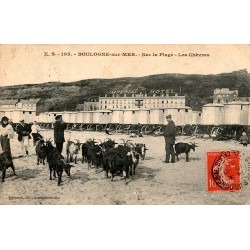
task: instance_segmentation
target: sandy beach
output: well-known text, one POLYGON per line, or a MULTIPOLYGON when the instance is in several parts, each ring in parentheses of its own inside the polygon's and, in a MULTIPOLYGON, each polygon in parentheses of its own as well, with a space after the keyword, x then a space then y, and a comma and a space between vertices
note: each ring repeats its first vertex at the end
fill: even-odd
MULTIPOLYGON (((121 176, 116 176, 113 182, 106 178, 102 169, 97 170, 94 168, 87 170, 87 164, 81 162, 81 151, 80 151, 78 163, 71 169, 71 177, 68 177, 64 172, 62 185, 58 187, 56 180, 49 180, 49 173, 48 164, 42 165, 37 165, 37 160, 34 147, 32 141, 30 141, 30 152, 28 156, 18 157, 22 152, 16 135, 11 141, 12 154, 17 176, 13 176, 11 168, 7 170, 6 178, 4 183, 0 182, 0 204, 27 205, 32 204, 37 205, 41 204, 45 205, 68 204, 78 205, 82 204, 119 205, 139 205, 146 204, 150 205, 179 204, 250 204, 250 172, 246 160, 249 155, 249 147, 244 147, 236 141, 213 141, 209 138, 198 138, 181 136, 177 137, 177 142, 188 142, 195 141, 198 145, 195 152, 191 151, 190 156, 190 161, 186 163, 184 154, 180 155, 179 162, 167 164, 163 162, 165 157, 164 144, 164 138, 161 136, 156 137, 152 136, 148 136, 133 138, 129 138, 129 135, 121 134, 114 134, 109 137, 121 144, 121 139, 130 139, 135 143, 145 143, 148 149, 145 160, 140 160, 134 176, 130 177, 127 186, 121 176), (216 150, 239 150, 241 155, 240 163, 241 165, 241 178, 242 188, 240 192, 219 192, 207 193, 206 164, 206 152, 216 150)), ((88 138, 103 139, 108 137, 102 132, 73 131, 70 133, 66 130, 64 138, 79 139, 82 143, 88 138)), ((53 138, 53 130, 44 130, 40 133, 46 138, 53 138)), ((62 154, 65 156, 65 147, 62 154)))

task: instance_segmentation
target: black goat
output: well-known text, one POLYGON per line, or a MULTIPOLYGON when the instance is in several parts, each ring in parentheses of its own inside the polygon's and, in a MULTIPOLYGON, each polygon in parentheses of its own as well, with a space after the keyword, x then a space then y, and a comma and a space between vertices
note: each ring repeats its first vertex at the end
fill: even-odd
POLYGON ((180 153, 185 153, 186 155, 186 160, 188 163, 189 159, 189 153, 192 148, 194 152, 195 151, 195 147, 199 147, 195 144, 195 142, 190 144, 186 143, 179 143, 175 144, 175 153, 177 160, 179 160, 178 155, 182 154, 180 153))
POLYGON ((103 157, 103 167, 106 173, 106 177, 108 178, 108 174, 110 171, 111 175, 111 182, 116 174, 117 175, 122 172, 125 180, 130 177, 129 176, 129 172, 131 176, 132 175, 135 174, 135 169, 138 163, 139 159, 139 154, 136 153, 134 149, 133 145, 127 145, 120 145, 116 148, 111 148, 104 152, 103 157))
POLYGON ((94 146, 96 142, 93 140, 89 139, 84 143, 82 145, 82 149, 81 147, 82 151, 82 163, 87 162, 88 162, 88 149, 92 146, 94 146))
POLYGON ((147 149, 145 144, 141 144, 140 142, 140 144, 136 143, 135 146, 135 152, 137 152, 140 156, 142 159, 143 160, 145 159, 146 151, 149 149, 147 149))
POLYGON ((38 141, 35 149, 37 157, 37 165, 39 165, 39 163, 43 163, 44 166, 45 163, 44 162, 46 158, 47 154, 47 148, 44 140, 42 139, 38 141))
POLYGON ((0 154, 0 171, 2 171, 2 182, 6 181, 5 180, 6 170, 10 167, 12 168, 14 176, 15 174, 16 176, 15 169, 12 159, 11 154, 7 151, 6 151, 0 154))
POLYGON ((102 148, 98 145, 92 145, 94 146, 90 146, 88 149, 87 155, 88 169, 90 169, 91 165, 93 165, 97 168, 99 168, 101 166, 103 157, 102 150, 102 148))
POLYGON ((50 174, 50 180, 52 180, 52 171, 55 179, 56 177, 56 173, 58 177, 58 186, 61 184, 62 180, 62 174, 64 170, 69 177, 70 175, 70 170, 73 166, 65 162, 64 157, 59 153, 58 152, 56 148, 52 145, 51 141, 47 141, 47 161, 49 166, 50 174))

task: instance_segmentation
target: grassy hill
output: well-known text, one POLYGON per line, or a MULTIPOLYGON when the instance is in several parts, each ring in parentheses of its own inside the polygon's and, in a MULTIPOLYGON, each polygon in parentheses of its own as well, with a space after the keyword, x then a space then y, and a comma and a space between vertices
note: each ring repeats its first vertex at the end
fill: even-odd
POLYGON ((109 90, 136 90, 140 87, 144 87, 148 90, 153 89, 172 89, 178 93, 186 96, 186 105, 191 107, 195 110, 201 110, 202 105, 212 101, 214 88, 220 88, 239 89, 239 96, 250 96, 250 75, 246 70, 234 71, 236 72, 217 74, 219 75, 197 75, 175 74, 167 74, 153 75, 141 77, 132 77, 109 79, 90 79, 67 83, 57 82, 50 82, 38 84, 29 84, 0 87, 0 99, 13 98, 42 98, 44 102, 44 107, 41 108, 40 112, 47 111, 75 110, 78 103, 82 103, 87 100, 92 99, 96 99, 100 96, 103 96, 109 90))

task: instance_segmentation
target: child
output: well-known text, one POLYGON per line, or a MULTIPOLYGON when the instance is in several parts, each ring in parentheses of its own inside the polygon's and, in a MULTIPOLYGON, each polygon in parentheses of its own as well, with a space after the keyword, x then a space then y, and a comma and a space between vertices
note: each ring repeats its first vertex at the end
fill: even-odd
POLYGON ((240 144, 241 144, 246 147, 247 147, 248 143, 248 138, 245 132, 243 132, 241 137, 239 138, 240 144))

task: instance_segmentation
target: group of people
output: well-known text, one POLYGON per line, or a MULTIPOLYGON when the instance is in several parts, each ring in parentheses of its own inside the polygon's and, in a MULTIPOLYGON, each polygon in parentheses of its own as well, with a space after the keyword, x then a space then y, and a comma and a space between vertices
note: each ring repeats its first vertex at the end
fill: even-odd
MULTIPOLYGON (((17 138, 20 143, 22 152, 20 156, 23 156, 23 154, 29 155, 30 141, 33 137, 33 146, 35 146, 37 141, 44 138, 40 133, 40 127, 36 121, 32 124, 25 123, 24 119, 21 119, 19 124, 16 127, 17 138)), ((10 141, 14 136, 14 131, 12 123, 8 118, 9 117, 4 116, 1 120, 0 129, 0 153, 7 151, 11 154, 11 150, 10 141)), ((55 118, 54 129, 54 139, 58 152, 62 154, 63 147, 63 143, 65 142, 64 133, 65 128, 66 130, 66 125, 63 121, 61 115, 57 115, 55 118)))
MULTIPOLYGON (((39 133, 40 129, 40 128, 36 121, 31 125, 24 122, 24 119, 21 119, 19 124, 16 127, 16 132, 18 136, 17 138, 20 143, 22 151, 23 152, 27 155, 29 154, 29 142, 31 138, 32 135, 33 139, 33 145, 43 136, 39 133)), ((12 122, 8 119, 9 118, 5 116, 1 118, 0 133, 0 152, 7 151, 11 154, 10 139, 14 138, 14 130, 12 124, 12 122)))

